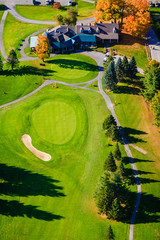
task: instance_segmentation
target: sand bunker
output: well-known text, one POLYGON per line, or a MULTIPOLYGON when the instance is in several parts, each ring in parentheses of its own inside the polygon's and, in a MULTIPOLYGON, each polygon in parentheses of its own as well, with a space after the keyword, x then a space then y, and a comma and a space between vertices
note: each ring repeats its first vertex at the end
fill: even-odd
POLYGON ((49 161, 51 159, 51 155, 48 154, 44 152, 37 150, 34 146, 33 148, 32 141, 32 140, 30 136, 26 134, 22 135, 21 139, 24 144, 35 156, 44 161, 49 161))

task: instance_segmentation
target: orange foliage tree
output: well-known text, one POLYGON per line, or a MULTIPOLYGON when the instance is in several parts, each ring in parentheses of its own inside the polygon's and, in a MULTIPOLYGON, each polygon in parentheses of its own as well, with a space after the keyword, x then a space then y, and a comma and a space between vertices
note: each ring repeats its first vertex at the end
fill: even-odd
POLYGON ((44 62, 44 58, 49 58, 50 54, 50 46, 49 41, 47 37, 41 34, 40 34, 37 39, 37 44, 35 48, 36 52, 36 54, 38 57, 39 58, 43 60, 44 62))
POLYGON ((124 30, 125 30, 133 35, 138 36, 143 36, 148 30, 150 26, 151 19, 150 18, 150 14, 148 10, 150 5, 148 1, 146 0, 127 0, 128 4, 127 9, 128 13, 126 19, 125 18, 124 30))
POLYGON ((146 0, 98 0, 96 8, 95 17, 96 23, 100 20, 114 20, 115 23, 118 19, 123 25, 123 19, 125 19, 124 29, 133 35, 140 36, 144 35, 146 33, 150 26, 150 15, 148 10, 149 8, 149 2, 146 0))

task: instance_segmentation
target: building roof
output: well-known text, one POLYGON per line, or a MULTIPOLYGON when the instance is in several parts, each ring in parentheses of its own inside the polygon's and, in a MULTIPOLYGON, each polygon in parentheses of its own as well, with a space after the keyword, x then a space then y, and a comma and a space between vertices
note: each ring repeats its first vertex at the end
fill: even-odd
POLYGON ((74 41, 83 42, 96 42, 96 37, 93 35, 82 34, 78 34, 72 37, 72 39, 76 40, 74 41))
POLYGON ((37 43, 37 40, 38 36, 34 36, 30 38, 30 48, 32 48, 36 47, 37 43))

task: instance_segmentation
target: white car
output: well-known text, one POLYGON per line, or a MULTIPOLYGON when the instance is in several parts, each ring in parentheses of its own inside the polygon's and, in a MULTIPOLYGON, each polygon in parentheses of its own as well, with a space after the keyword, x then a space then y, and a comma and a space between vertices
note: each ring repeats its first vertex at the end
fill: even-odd
POLYGON ((159 7, 159 5, 158 1, 155 1, 155 7, 159 7))

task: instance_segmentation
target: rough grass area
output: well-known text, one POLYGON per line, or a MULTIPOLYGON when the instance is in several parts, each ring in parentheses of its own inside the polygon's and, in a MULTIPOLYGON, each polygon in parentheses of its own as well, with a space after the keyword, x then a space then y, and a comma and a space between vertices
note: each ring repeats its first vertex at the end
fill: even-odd
MULTIPOLYGON (((54 239, 58 240, 67 239, 72 239, 83 240, 87 238, 88 240, 99 239, 104 239, 109 224, 111 223, 116 239, 123 240, 128 238, 128 224, 109 221, 101 217, 97 214, 93 198, 93 194, 97 180, 102 173, 104 161, 108 155, 109 151, 113 149, 113 144, 108 145, 108 142, 102 129, 102 123, 108 113, 105 103, 100 94, 82 90, 72 89, 59 85, 59 88, 53 88, 49 86, 24 101, 7 108, 0 110, 0 140, 1 168, 0 177, 1 181, 0 214, 1 225, 0 238, 4 240, 13 239, 19 239, 23 240, 30 239, 39 240, 54 239), (66 128, 63 128, 64 133, 57 131, 57 136, 65 134, 72 126, 73 119, 72 108, 76 115, 76 129, 72 136, 63 144, 59 144, 59 140, 54 139, 54 143, 47 140, 47 131, 45 138, 41 136, 40 132, 35 128, 34 124, 40 127, 52 115, 52 119, 58 117, 60 121, 58 128, 63 127, 63 121, 61 113, 62 108, 66 118, 70 112, 71 121, 66 128), (47 163, 35 157, 22 143, 21 137, 24 133, 29 134, 32 138, 35 147, 52 155, 52 160, 47 163), (45 110, 45 116, 38 115, 34 118, 37 110, 46 103, 52 105, 55 101, 70 105, 68 109, 61 105, 60 109, 52 112, 45 110)), ((55 127, 48 122, 48 131, 55 127)))
POLYGON ((97 76, 98 72, 98 68, 96 62, 91 58, 87 56, 80 54, 72 54, 68 55, 60 55, 55 57, 48 60, 47 61, 45 66, 41 66, 42 60, 37 60, 25 62, 20 62, 18 68, 11 72, 10 67, 5 64, 4 69, 3 75, 0 76, 0 94, 1 96, 0 101, 0 105, 12 101, 21 97, 27 94, 40 86, 44 80, 48 79, 59 80, 72 83, 80 82, 84 82, 93 79, 97 76))
POLYGON ((159 189, 160 177, 160 153, 159 149, 160 143, 160 134, 158 128, 152 124, 153 122, 153 114, 150 109, 149 105, 145 102, 143 97, 139 95, 140 93, 140 87, 139 80, 133 82, 127 83, 123 83, 119 84, 119 90, 115 93, 109 93, 110 97, 112 98, 112 102, 116 102, 115 110, 120 123, 124 129, 125 135, 129 142, 147 151, 147 154, 145 155, 131 148, 132 153, 139 173, 140 179, 142 186, 142 195, 140 205, 136 219, 136 224, 134 228, 134 240, 159 239, 160 233, 159 225, 160 215, 160 193, 159 189))
MULTIPOLYGON (((3 41, 6 53, 7 55, 11 49, 18 49, 20 48, 20 44, 23 44, 23 41, 21 41, 21 39, 24 40, 26 37, 35 32, 41 29, 44 29, 48 27, 47 25, 30 24, 21 22, 17 20, 10 14, 8 14, 5 21, 4 28, 3 37, 3 41)), ((18 58, 21 58, 21 55, 19 50, 15 51, 17 52, 18 58)))
POLYGON ((125 33, 121 33, 120 38, 120 40, 119 44, 113 46, 113 48, 119 52, 120 53, 130 57, 134 56, 137 63, 137 66, 141 68, 144 68, 147 62, 148 62, 145 47, 145 40, 135 37, 134 37, 130 35, 125 33))
MULTIPOLYGON (((56 20, 56 16, 59 14, 66 16, 66 11, 71 7, 63 7, 59 10, 52 7, 54 6, 32 6, 16 5, 16 9, 19 14, 26 18, 37 20, 42 20, 47 21, 52 20, 50 21, 56 20)), ((73 6, 73 8, 78 10, 78 19, 88 18, 89 17, 93 16, 93 14, 95 10, 95 5, 91 3, 80 1, 79 1, 77 9, 76 6, 73 6)))

